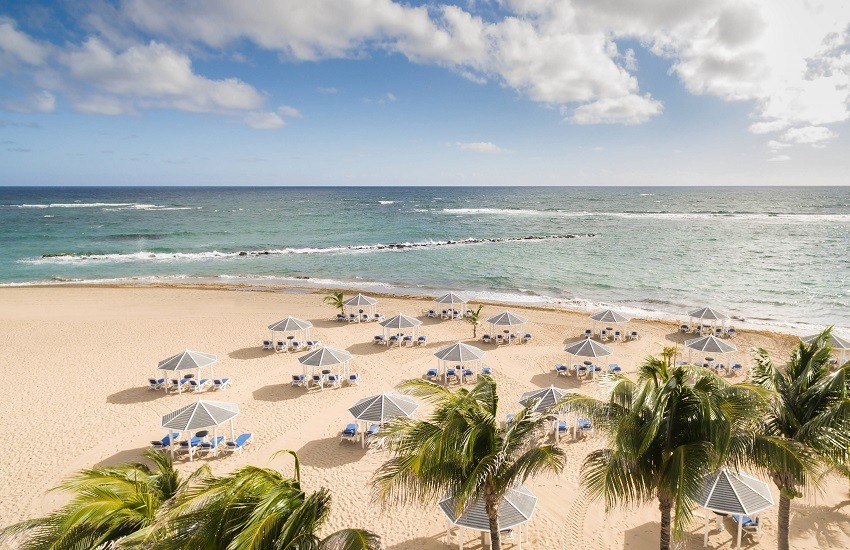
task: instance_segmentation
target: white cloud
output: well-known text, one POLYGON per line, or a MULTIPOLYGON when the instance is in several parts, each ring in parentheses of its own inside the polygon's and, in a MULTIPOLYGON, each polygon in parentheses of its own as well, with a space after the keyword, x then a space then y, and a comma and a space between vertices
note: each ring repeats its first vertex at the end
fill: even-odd
POLYGON ((131 103, 113 96, 108 96, 97 94, 93 94, 77 98, 74 102, 74 109, 79 112, 87 114, 96 114, 113 116, 135 114, 139 113, 131 103))
POLYGON ((790 147, 792 147, 790 143, 781 142, 776 140, 771 140, 767 143, 767 147, 771 150, 776 151, 790 147))
POLYGON ((7 102, 4 106, 10 110, 22 112, 53 112, 56 107, 56 98, 51 92, 44 90, 39 92, 31 94, 21 99, 7 102))
POLYGON ((255 129, 274 129, 282 127, 286 124, 284 120, 277 112, 255 112, 247 114, 244 120, 247 125, 255 129))
POLYGON ((278 108, 278 112, 283 116, 294 118, 302 118, 301 112, 297 109, 293 107, 285 105, 282 105, 278 108))
POLYGON ((791 157, 783 154, 784 155, 776 155, 768 159, 769 162, 782 162, 787 161, 791 159, 791 157))
POLYGON ((816 147, 822 146, 824 142, 835 138, 837 135, 826 127, 810 126, 799 128, 792 128, 786 131, 782 137, 785 142, 797 144, 808 144, 816 147))
MULTIPOLYGON (((31 65, 42 65, 47 58, 50 52, 50 47, 33 39, 26 34, 17 30, 14 21, 5 17, 0 17, 0 59, 5 58, 5 62, 19 61, 31 65)), ((1 68, 6 63, 0 63, 1 68)))
POLYGON ((579 124, 602 124, 607 123, 640 124, 661 113, 662 105, 659 101, 652 99, 647 93, 646 97, 631 95, 618 98, 603 99, 578 107, 570 118, 572 122, 579 124))
POLYGON ((458 142, 455 144, 457 148, 463 151, 469 151, 479 153, 498 154, 507 153, 511 151, 502 148, 491 142, 458 142))

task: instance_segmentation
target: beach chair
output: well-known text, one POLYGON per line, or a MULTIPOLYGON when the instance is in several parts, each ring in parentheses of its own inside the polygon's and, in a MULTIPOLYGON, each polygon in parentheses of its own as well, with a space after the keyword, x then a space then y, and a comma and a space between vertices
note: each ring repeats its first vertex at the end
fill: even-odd
POLYGON ((373 341, 374 344, 386 344, 386 341, 383 335, 375 335, 373 341))
POLYGON ((340 375, 334 374, 328 374, 325 379, 325 384, 330 387, 340 387, 342 382, 340 375))
POLYGON ((304 344, 299 341, 295 340, 294 339, 291 343, 291 349, 293 352, 302 350, 304 346, 304 344))
POLYGON ((682 333, 686 333, 691 332, 691 328, 690 325, 686 324, 681 324, 679 328, 679 331, 682 333))
POLYGON ((373 316, 372 320, 378 322, 380 322, 384 320, 385 318, 383 314, 379 313, 375 313, 373 316))
POLYGON ((617 364, 616 363, 612 363, 608 365, 608 371, 612 373, 621 373, 622 371, 621 367, 617 364))
POLYGON ((425 376, 426 380, 436 381, 439 375, 439 372, 437 368, 429 368, 426 373, 425 376))
POLYGON ((225 442, 225 436, 217 436, 206 442, 201 442, 199 446, 199 453, 203 452, 207 454, 207 456, 217 454, 221 445, 225 442))
POLYGON ((160 450, 167 450, 174 440, 179 436, 179 432, 172 432, 171 434, 167 435, 160 440, 153 440, 150 442, 153 449, 160 450))
POLYGON ((157 390, 162 389, 166 382, 166 378, 162 377, 162 378, 148 378, 149 385, 149 389, 153 390, 157 390))
POLYGON ((427 344, 427 338, 425 335, 421 335, 417 338, 416 343, 418 345, 423 345, 427 344))
POLYGON ((592 329, 589 328, 584 330, 583 335, 586 338, 591 338, 593 334, 593 333, 592 329))
POLYGON ((717 362, 719 363, 715 363, 713 367, 715 371, 718 375, 725 374, 727 373, 727 370, 725 364, 721 363, 717 362))
POLYGON ((389 337, 387 346, 391 346, 394 344, 399 342, 399 336, 397 335, 393 335, 389 337))
POLYGON ((459 382, 459 381, 456 369, 452 367, 446 369, 445 377, 445 381, 447 385, 448 384, 450 379, 455 380, 453 381, 459 382))
POLYGON ((353 423, 349 423, 341 432, 340 437, 340 441, 346 440, 351 441, 356 441, 358 436, 357 424, 353 423))
POLYGON ((465 383, 473 378, 474 374, 473 370, 469 368, 463 368, 461 372, 461 378, 463 383, 465 383))
POLYGON ((555 434, 556 442, 562 435, 566 436, 569 432, 568 423, 565 421, 558 421, 556 425, 555 434))
POLYGON ((513 333, 509 333, 511 334, 508 334, 506 340, 508 344, 517 342, 517 335, 513 333))
POLYGON ((356 314, 350 313, 352 314, 348 314, 347 321, 350 323, 356 322, 358 321, 358 317, 356 314))
POLYGON ((275 347, 275 351, 278 352, 285 352, 288 350, 288 346, 286 342, 282 340, 280 340, 276 342, 275 347))
POLYGON ((754 537, 758 541, 761 537, 760 523, 758 518, 753 519, 746 515, 742 516, 732 514, 731 518, 737 523, 740 523, 743 534, 748 534, 754 537))
POLYGON ((734 327, 730 327, 726 329, 725 334, 726 337, 733 338, 737 335, 737 331, 734 327))
POLYGON ((507 413, 505 419, 504 425, 506 429, 512 425, 514 421, 515 416, 514 413, 507 413))
POLYGON ((457 310, 452 310, 452 319, 456 320, 461 319, 462 319, 462 313, 457 310))
POLYGON ((567 376, 569 372, 569 371, 568 367, 562 364, 556 364, 554 367, 554 371, 556 375, 563 376, 567 376))
POLYGON ((613 336, 613 341, 618 342, 618 341, 622 341, 622 334, 619 330, 615 330, 613 336))
POLYGON ((219 378, 213 379, 213 389, 217 391, 227 389, 230 385, 232 383, 232 379, 228 377, 223 378, 219 378))
POLYGON ((231 441, 227 441, 222 448, 223 451, 233 453, 242 452, 245 446, 251 442, 253 438, 253 433, 241 433, 235 440, 231 441))
POLYGON ((438 316, 435 310, 432 309, 427 311, 427 317, 431 318, 435 318, 438 316))
POLYGON ((471 309, 466 309, 465 314, 466 317, 472 317, 474 313, 471 309))
POLYGON ((586 433, 594 431, 592 425, 588 418, 577 418, 575 426, 576 432, 575 430, 574 436, 577 437, 579 433, 586 433))
POLYGON ((210 385, 210 379, 189 379, 188 384, 190 389, 195 392, 200 392, 204 390, 209 383, 210 385))
POLYGON ((370 444, 371 442, 380 431, 380 424, 374 423, 370 424, 368 428, 364 434, 365 442, 366 444, 370 444))
POLYGON ((607 341, 609 336, 607 329, 601 329, 600 332, 600 339, 603 341, 607 341))
POLYGON ((360 380, 360 376, 359 373, 350 373, 348 377, 348 385, 352 386, 354 385, 358 385, 360 380))
POLYGON ((632 340, 637 340, 639 339, 639 335, 638 331, 631 331, 629 334, 629 339, 632 340))
POLYGON ((360 315, 360 322, 368 322, 372 319, 369 314, 365 313, 364 313, 360 315))
POLYGON ((575 366, 574 364, 574 369, 578 378, 584 378, 586 377, 588 373, 588 367, 582 364, 576 364, 575 366))
POLYGON ((171 391, 180 391, 188 382, 188 378, 181 378, 179 379, 171 379, 169 387, 171 391))
POLYGON ((483 343, 488 344, 491 342, 491 338, 489 334, 483 334, 481 337, 482 344, 483 343))
POLYGON ((724 336, 724 331, 722 327, 716 327, 714 330, 714 336, 719 338, 724 336))
POLYGON ((346 321, 347 319, 346 315, 342 313, 338 313, 336 316, 336 320, 339 321, 346 321))
POLYGON ((525 344, 533 340, 533 335, 530 333, 525 333, 522 337, 521 339, 521 343, 525 344))
POLYGON ((735 376, 743 370, 743 366, 739 363, 736 363, 730 366, 730 375, 735 376))
POLYGON ((300 386, 307 386, 307 380, 305 374, 293 374, 291 384, 293 387, 300 386))
POLYGON ((492 376, 492 367, 488 367, 484 366, 486 367, 481 367, 479 374, 479 378, 481 376, 492 376))
POLYGON ((272 340, 263 340, 262 349, 265 350, 274 350, 274 344, 272 340))
POLYGON ((184 452, 188 453, 190 448, 190 447, 194 449, 200 445, 202 441, 200 437, 194 436, 187 440, 183 440, 179 442, 179 446, 178 451, 180 452, 184 452))
POLYGON ((305 344, 307 348, 311 351, 318 349, 322 344, 321 340, 308 340, 305 344))
POLYGON ((414 342, 413 336, 411 335, 402 336, 401 345, 410 345, 412 346, 414 342))
POLYGON ((498 345, 505 343, 505 340, 502 334, 497 334, 495 337, 495 343, 498 345))
POLYGON ((325 377, 322 375, 317 374, 313 374, 310 379, 311 385, 315 386, 318 385, 323 390, 325 377))

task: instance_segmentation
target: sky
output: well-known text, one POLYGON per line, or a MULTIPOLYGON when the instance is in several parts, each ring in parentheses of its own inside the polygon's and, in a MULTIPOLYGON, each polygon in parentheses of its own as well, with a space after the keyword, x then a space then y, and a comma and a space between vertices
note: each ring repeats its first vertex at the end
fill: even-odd
POLYGON ((464 0, 453 2, 395 2, 391 0, 69 0, 54 2, 0 0, 0 185, 850 185, 850 1, 832 0, 464 0))

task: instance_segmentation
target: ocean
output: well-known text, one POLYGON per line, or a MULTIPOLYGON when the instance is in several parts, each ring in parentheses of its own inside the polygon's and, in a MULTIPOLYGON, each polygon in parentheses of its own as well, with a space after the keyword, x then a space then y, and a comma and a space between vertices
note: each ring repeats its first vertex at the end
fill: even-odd
POLYGON ((103 281, 209 281, 251 284, 294 284, 432 295, 447 290, 466 292, 470 298, 592 309, 605 305, 638 315, 684 318, 686 311, 704 305, 714 306, 750 324, 804 331, 828 324, 850 331, 850 188, 799 187, 623 188, 554 187, 208 188, 26 188, 0 187, 0 284, 9 285, 103 281))

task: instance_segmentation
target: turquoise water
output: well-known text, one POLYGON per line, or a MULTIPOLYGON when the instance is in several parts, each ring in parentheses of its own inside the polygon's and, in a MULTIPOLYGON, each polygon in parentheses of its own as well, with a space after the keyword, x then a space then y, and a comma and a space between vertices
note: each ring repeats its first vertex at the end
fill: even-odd
POLYGON ((677 313, 706 303, 747 319, 778 324, 789 323, 850 325, 850 188, 432 188, 0 188, 0 282, 5 284, 146 277, 218 279, 248 281, 307 277, 326 286, 351 285, 427 293, 449 289, 464 290, 478 297, 593 307, 600 302, 630 309, 677 313), (416 246, 386 248, 391 243, 411 243, 416 246), (486 242, 446 243, 469 239, 486 242))

